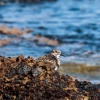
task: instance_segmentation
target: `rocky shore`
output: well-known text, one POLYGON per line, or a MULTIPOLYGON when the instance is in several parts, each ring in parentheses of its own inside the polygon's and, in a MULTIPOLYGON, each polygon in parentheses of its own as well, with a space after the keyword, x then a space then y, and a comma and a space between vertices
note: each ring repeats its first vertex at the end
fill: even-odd
POLYGON ((89 82, 85 81, 79 81, 75 78, 71 76, 65 75, 63 75, 51 68, 51 64, 42 62, 42 61, 37 62, 31 57, 24 58, 24 56, 20 55, 22 56, 14 57, 15 58, 10 57, 6 58, 2 56, 0 56, 0 100, 100 100, 100 84, 93 84, 89 82))

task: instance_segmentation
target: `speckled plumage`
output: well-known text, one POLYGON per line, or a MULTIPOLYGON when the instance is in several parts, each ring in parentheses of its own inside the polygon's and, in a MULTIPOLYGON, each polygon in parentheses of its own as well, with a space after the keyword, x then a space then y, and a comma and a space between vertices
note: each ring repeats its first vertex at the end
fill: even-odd
POLYGON ((36 59, 36 62, 43 61, 43 62, 47 62, 51 63, 51 67, 52 65, 56 71, 59 67, 60 65, 59 55, 60 57, 61 51, 59 50, 52 50, 49 54, 42 56, 36 59))

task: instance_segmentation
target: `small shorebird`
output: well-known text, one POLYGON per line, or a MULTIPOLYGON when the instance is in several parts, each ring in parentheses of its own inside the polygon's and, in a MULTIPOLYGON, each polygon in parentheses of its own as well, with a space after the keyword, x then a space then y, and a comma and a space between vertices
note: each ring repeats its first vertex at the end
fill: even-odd
POLYGON ((61 51, 59 50, 52 50, 49 54, 42 56, 36 59, 36 63, 37 62, 41 61, 51 63, 51 67, 53 64, 54 69, 57 70, 59 68, 60 64, 59 55, 60 57, 61 51))

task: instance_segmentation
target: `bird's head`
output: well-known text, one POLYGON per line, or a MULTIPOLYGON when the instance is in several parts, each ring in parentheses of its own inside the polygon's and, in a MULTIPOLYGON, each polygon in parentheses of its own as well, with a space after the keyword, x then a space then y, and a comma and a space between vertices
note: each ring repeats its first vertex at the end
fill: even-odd
POLYGON ((55 57, 59 58, 59 57, 61 53, 61 51, 59 50, 52 50, 50 54, 55 56, 55 57))

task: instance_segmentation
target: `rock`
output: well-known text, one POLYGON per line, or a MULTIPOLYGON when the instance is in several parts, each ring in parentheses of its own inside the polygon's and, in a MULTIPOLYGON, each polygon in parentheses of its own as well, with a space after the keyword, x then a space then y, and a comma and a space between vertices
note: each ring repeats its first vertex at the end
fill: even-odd
POLYGON ((6 34, 10 35, 21 36, 21 35, 29 33, 33 31, 34 30, 28 29, 22 29, 13 27, 11 28, 12 27, 7 27, 2 25, 1 27, 0 25, 0 34, 6 34))
POLYGON ((16 58, 16 62, 20 62, 25 59, 24 58, 24 57, 25 56, 21 55, 17 57, 16 58))
POLYGON ((65 75, 63 75, 53 69, 50 69, 50 64, 42 61, 36 63, 34 59, 32 57, 24 58, 23 54, 22 56, 21 54, 20 56, 12 58, 13 57, 4 58, 6 57, 0 56, 0 100, 52 100, 50 99, 55 100, 100 100, 100 84, 93 84, 89 82, 85 81, 79 81, 75 78, 71 76, 65 75))
POLYGON ((28 74, 28 73, 31 69, 28 65, 27 63, 20 63, 16 66, 15 71, 16 69, 16 73, 21 74, 26 74, 24 75, 28 74))
POLYGON ((3 39, 1 40, 0 41, 0 47, 6 45, 10 43, 10 40, 8 39, 3 39))
POLYGON ((23 33, 30 33, 34 31, 31 29, 25 28, 27 29, 22 29, 23 33))
POLYGON ((59 42, 56 40, 51 39, 46 37, 37 35, 38 36, 34 36, 34 42, 36 42, 37 44, 44 45, 42 44, 46 45, 55 46, 59 45, 59 42))

